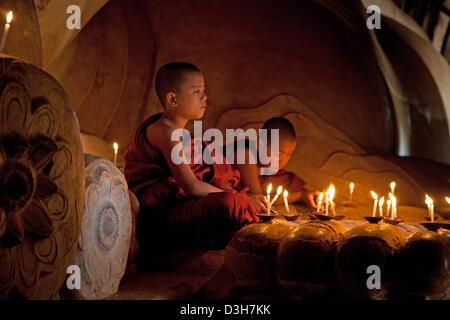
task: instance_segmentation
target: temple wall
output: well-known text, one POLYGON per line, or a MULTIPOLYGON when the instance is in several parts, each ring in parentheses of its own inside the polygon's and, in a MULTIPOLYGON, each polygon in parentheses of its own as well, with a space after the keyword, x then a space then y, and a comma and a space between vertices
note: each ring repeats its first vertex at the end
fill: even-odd
MULTIPOLYGON (((249 111, 247 122, 261 123, 264 119, 253 119, 251 111, 268 104, 273 110, 262 114, 268 116, 313 114, 312 132, 322 132, 323 125, 333 128, 331 136, 322 134, 319 140, 329 147, 325 154, 337 154, 339 149, 329 142, 343 136, 353 148, 351 164, 362 171, 354 173, 366 190, 373 185, 384 185, 389 175, 374 182, 370 177, 384 167, 413 188, 404 203, 423 205, 420 195, 433 184, 433 176, 442 176, 441 169, 434 170, 428 181, 420 181, 412 169, 406 173, 382 159, 391 159, 394 164, 402 142, 402 133, 408 138, 407 155, 426 158, 446 164, 450 163, 448 128, 448 92, 444 90, 448 76, 439 63, 431 62, 433 55, 423 46, 429 45, 418 27, 402 16, 391 16, 382 22, 384 29, 374 34, 365 27, 366 14, 363 5, 355 1, 318 0, 314 1, 218 1, 187 0, 161 1, 144 0, 77 1, 82 9, 82 31, 68 31, 65 27, 67 2, 34 1, 36 14, 31 16, 28 10, 19 8, 34 5, 30 1, 22 0, 0 5, 2 9, 12 6, 17 13, 5 52, 31 61, 53 75, 64 88, 73 103, 83 136, 90 141, 89 148, 102 141, 98 153, 107 157, 107 148, 111 145, 110 160, 113 158, 112 141, 119 142, 119 164, 137 126, 144 118, 162 110, 154 91, 155 70, 169 61, 188 61, 198 66, 204 73, 208 90, 208 105, 202 128, 220 127, 224 116, 236 110, 249 111), (289 96, 291 103, 284 112, 275 102, 289 96), (24 32, 35 33, 30 43, 25 43, 20 34, 24 32), (374 157, 376 165, 364 158, 374 157), (380 62, 380 51, 384 58, 380 62)), ((299 141, 299 153, 290 163, 289 168, 306 177, 309 184, 321 188, 331 180, 341 179, 343 186, 354 177, 343 168, 348 164, 345 159, 333 158, 333 165, 321 167, 323 159, 305 151, 311 141, 299 141), (304 170, 305 160, 314 170, 304 170)), ((436 192, 437 197, 450 192, 448 180, 443 179, 436 192)), ((240 120, 226 124, 231 127, 239 127, 240 120)), ((445 211, 445 203, 439 202, 435 207, 445 211)), ((298 130, 306 123, 299 119, 298 130)), ((312 135, 299 135, 304 140, 312 135)))

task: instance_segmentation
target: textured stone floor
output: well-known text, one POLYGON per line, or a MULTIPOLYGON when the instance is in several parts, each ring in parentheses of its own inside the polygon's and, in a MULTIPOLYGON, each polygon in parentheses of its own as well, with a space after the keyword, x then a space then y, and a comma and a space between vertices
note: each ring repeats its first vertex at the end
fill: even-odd
POLYGON ((118 293, 110 298, 112 300, 170 300, 189 299, 204 285, 208 282, 215 273, 219 270, 223 263, 224 259, 224 250, 215 250, 203 251, 194 248, 181 252, 177 252, 172 255, 174 269, 169 272, 141 272, 133 271, 125 275, 121 282, 118 293))

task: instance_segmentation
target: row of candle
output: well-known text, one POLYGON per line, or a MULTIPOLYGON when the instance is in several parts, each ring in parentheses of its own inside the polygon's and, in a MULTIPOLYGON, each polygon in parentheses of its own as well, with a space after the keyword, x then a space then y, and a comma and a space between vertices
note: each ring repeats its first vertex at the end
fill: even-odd
MULTIPOLYGON (((397 211, 397 199, 394 194, 396 186, 396 182, 390 182, 390 191, 388 195, 389 198, 386 202, 387 209, 386 216, 390 216, 392 220, 398 218, 397 211)), ((335 188, 333 184, 331 184, 325 195, 325 215, 329 215, 329 207, 335 216, 336 215, 334 209, 335 205, 333 200, 335 193, 335 188)), ((381 217, 383 217, 384 196, 378 200, 378 195, 372 190, 370 193, 374 199, 374 203, 372 216, 375 217, 378 208, 381 217)), ((281 193, 282 191, 282 186, 278 186, 276 196, 271 200, 270 194, 272 190, 272 184, 270 183, 267 189, 267 194, 266 198, 268 203, 268 214, 270 214, 271 207, 281 193)), ((428 210, 431 222, 434 222, 434 204, 432 199, 426 194, 425 198, 426 198, 425 202, 428 206, 428 210)), ((321 210, 324 198, 324 194, 322 191, 318 198, 317 214, 321 210)), ((284 189, 284 201, 287 212, 290 214, 289 205, 287 199, 288 191, 284 189)), ((350 202, 353 199, 354 183, 350 182, 350 202)), ((450 205, 450 197, 445 197, 445 199, 450 205)))
MULTIPOLYGON (((335 215, 335 211, 334 209, 335 205, 333 200, 335 195, 335 188, 333 184, 331 184, 325 195, 325 215, 329 215, 329 210, 330 206, 333 213, 333 215, 335 215)), ((325 193, 321 192, 318 199, 317 213, 319 213, 322 207, 323 199, 324 201, 324 194, 325 193)))
POLYGON ((271 207, 277 199, 278 197, 282 192, 283 192, 283 194, 284 202, 286 209, 288 214, 290 214, 290 210, 287 198, 288 196, 288 192, 286 188, 284 191, 284 193, 283 191, 283 187, 281 186, 278 187, 277 190, 276 194, 273 199, 271 199, 272 183, 268 184, 267 193, 266 199, 268 204, 267 210, 267 214, 271 214, 271 207))

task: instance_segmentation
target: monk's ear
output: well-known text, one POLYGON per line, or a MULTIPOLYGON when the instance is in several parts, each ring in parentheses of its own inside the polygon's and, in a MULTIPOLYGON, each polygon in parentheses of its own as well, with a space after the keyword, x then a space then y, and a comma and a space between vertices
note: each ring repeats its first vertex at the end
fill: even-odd
POLYGON ((173 92, 168 92, 166 98, 167 105, 169 105, 175 107, 177 106, 176 98, 176 94, 173 92))

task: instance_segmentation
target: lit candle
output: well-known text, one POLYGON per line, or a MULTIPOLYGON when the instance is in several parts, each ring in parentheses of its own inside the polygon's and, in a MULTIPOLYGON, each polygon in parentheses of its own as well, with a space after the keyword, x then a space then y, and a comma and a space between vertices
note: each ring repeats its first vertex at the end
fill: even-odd
POLYGON ((377 194, 373 191, 370 191, 371 194, 374 199, 373 213, 372 216, 375 217, 376 213, 378 198, 377 194))
POLYGON ((276 200, 281 193, 283 189, 282 186, 279 186, 277 189, 277 193, 270 203, 271 206, 276 200))
POLYGON ((391 212, 391 201, 390 199, 388 200, 387 201, 387 209, 386 216, 389 216, 390 214, 391 213, 391 217, 393 220, 394 218, 394 217, 392 213, 391 212))
POLYGON ((395 190, 396 184, 395 182, 391 182, 390 185, 391 191, 393 195, 395 190))
POLYGON ((266 198, 268 203, 270 203, 270 194, 272 190, 272 184, 270 183, 267 188, 267 196, 266 198))
POLYGON ((270 194, 272 190, 272 184, 270 183, 267 189, 267 201, 268 205, 267 209, 267 214, 270 214, 271 206, 270 198, 270 194))
POLYGON ((321 192, 318 199, 318 206, 317 211, 319 214, 322 204, 322 202, 324 194, 325 193, 321 192))
POLYGON ((114 148, 114 165, 117 165, 117 159, 118 149, 118 145, 115 141, 113 146, 114 148))
MULTIPOLYGON (((326 193, 326 204, 325 202, 326 210, 325 215, 328 215, 328 211, 330 203, 333 199, 335 191, 335 189, 334 185, 331 184, 329 188, 326 193)), ((333 211, 333 208, 332 209, 333 211)))
MULTIPOLYGON (((396 219, 397 217, 397 210, 396 206, 397 200, 395 196, 391 193, 389 193, 389 199, 390 199, 392 204, 391 215, 392 219, 396 219)), ((389 215, 389 212, 386 214, 389 215)))
POLYGON ((352 197, 354 188, 354 184, 352 181, 350 184, 350 197, 349 201, 352 201, 352 197))
POLYGON ((334 208, 335 206, 333 201, 335 193, 335 189, 334 185, 330 185, 329 192, 329 198, 331 209, 333 213, 333 216, 335 216, 335 212, 334 208))
POLYGON ((13 12, 11 11, 7 14, 6 23, 4 29, 3 35, 0 44, 0 53, 2 53, 5 45, 6 40, 10 27, 11 22, 13 17, 13 12))
POLYGON ((383 210, 382 210, 384 202, 384 195, 381 199, 380 197, 379 204, 380 217, 383 217, 383 210))
POLYGON ((284 197, 284 201, 286 209, 288 214, 290 214, 290 210, 289 208, 287 196, 288 196, 288 192, 285 188, 283 195, 284 197))
POLYGON ((434 204, 432 199, 426 193, 426 199, 425 203, 427 204, 428 210, 430 217, 430 221, 433 222, 434 222, 434 204))

